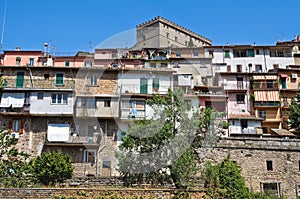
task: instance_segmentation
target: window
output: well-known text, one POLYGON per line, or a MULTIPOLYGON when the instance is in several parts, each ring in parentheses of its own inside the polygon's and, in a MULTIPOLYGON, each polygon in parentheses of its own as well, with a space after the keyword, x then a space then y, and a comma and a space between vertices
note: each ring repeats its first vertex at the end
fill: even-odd
POLYGON ((228 50, 223 51, 225 52, 225 58, 230 58, 230 51, 228 50))
POLYGON ((247 57, 254 57, 254 50, 250 49, 252 50, 247 50, 246 53, 247 53, 247 57))
POLYGON ((238 72, 242 72, 242 65, 236 65, 236 71, 238 72))
POLYGON ((231 65, 227 65, 227 72, 231 72, 231 65))
POLYGON ((102 167, 105 168, 110 169, 111 167, 111 161, 103 161, 103 163, 102 167))
POLYGON ((180 68, 179 65, 178 61, 176 61, 174 65, 174 68, 180 68))
POLYGON ((34 58, 29 58, 29 64, 30 66, 34 66, 34 58))
POLYGON ((256 68, 256 72, 262 72, 262 65, 257 65, 255 66, 256 68))
POLYGON ((266 82, 267 88, 274 88, 274 85, 272 80, 267 80, 266 82))
POLYGON ((24 72, 17 72, 16 85, 17 88, 22 88, 24 84, 24 72))
POLYGON ((194 57, 198 57, 198 51, 194 50, 196 51, 193 51, 193 55, 194 57))
POLYGON ((65 66, 70 66, 70 61, 68 60, 65 61, 65 66))
POLYGON ((256 51, 256 55, 259 55, 260 54, 260 50, 258 48, 256 51))
POLYGON ((177 51, 176 54, 176 56, 177 58, 181 57, 181 52, 177 51))
POLYGON ((21 58, 22 57, 16 57, 16 65, 19 66, 20 66, 21 58))
POLYGON ((213 57, 213 53, 214 51, 213 50, 209 50, 208 53, 210 57, 213 57))
POLYGON ((188 42, 186 40, 185 42, 185 46, 188 46, 188 42))
POLYGON ((166 37, 169 38, 169 33, 166 33, 166 37))
POLYGON ((140 81, 140 94, 148 94, 148 82, 147 78, 141 78, 140 81))
POLYGON ((154 78, 153 81, 152 85, 153 89, 153 91, 157 92, 159 89, 159 78, 154 78))
POLYGON ((20 131, 20 127, 21 123, 20 120, 14 120, 12 126, 12 131, 15 132, 19 132, 20 131))
POLYGON ((264 119, 265 121, 266 117, 266 111, 264 110, 260 110, 259 113, 260 113, 260 117, 264 119))
POLYGON ((266 161, 266 166, 268 171, 272 171, 273 169, 273 165, 271 160, 267 160, 269 161, 266 161))
POLYGON ((63 85, 64 83, 64 74, 62 73, 56 73, 56 85, 63 85))
POLYGON ((85 150, 84 153, 84 162, 87 163, 95 163, 96 161, 96 151, 94 150, 85 150))
POLYGON ((273 68, 276 69, 280 68, 279 67, 279 64, 273 64, 273 68))
POLYGON ((262 187, 263 193, 264 193, 271 196, 278 198, 282 197, 281 196, 280 185, 280 183, 262 183, 262 187))
POLYGON ((45 80, 49 80, 50 75, 48 74, 44 74, 44 78, 45 80))
POLYGON ((44 96, 44 93, 37 93, 37 98, 38 100, 42 100, 44 96))
POLYGON ((93 86, 97 86, 97 75, 93 74, 90 76, 90 85, 93 86))
POLYGON ((51 101, 52 104, 65 104, 66 106, 67 102, 67 98, 68 98, 67 94, 52 94, 51 97, 52 100, 51 101))
POLYGON ((245 94, 237 94, 236 97, 237 104, 244 104, 245 102, 244 103, 245 98, 245 94))
POLYGON ((248 123, 247 120, 240 120, 241 128, 244 129, 248 127, 248 123))
POLYGON ((91 67, 92 65, 92 61, 85 61, 84 64, 85 67, 91 67))
POLYGON ((176 35, 175 37, 175 42, 177 42, 177 38, 178 39, 176 35))
POLYGON ((82 108, 96 108, 96 99, 91 97, 83 98, 78 97, 77 100, 77 107, 82 108))
POLYGON ((111 100, 104 100, 104 107, 111 107, 111 100))
POLYGON ((243 77, 237 77, 237 88, 239 89, 243 89, 244 88, 243 85, 243 77))

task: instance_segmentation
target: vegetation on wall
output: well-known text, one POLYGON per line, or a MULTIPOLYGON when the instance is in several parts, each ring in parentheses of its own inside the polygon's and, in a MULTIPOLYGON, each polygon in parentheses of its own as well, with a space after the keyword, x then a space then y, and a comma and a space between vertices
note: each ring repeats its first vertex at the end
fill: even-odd
POLYGON ((289 129, 293 131, 293 133, 299 136, 300 134, 300 100, 300 93, 297 93, 295 97, 291 100, 291 103, 289 107, 290 109, 290 111, 288 115, 289 119, 289 129))
POLYGON ((17 143, 17 139, 16 139, 10 135, 12 134, 8 131, 0 130, 0 174, 0 182, 2 187, 12 187, 16 188, 25 187, 27 186, 27 180, 30 172, 29 171, 28 167, 27 160, 29 157, 28 153, 20 152, 14 147, 17 143))
POLYGON ((74 167, 72 164, 72 160, 70 156, 66 154, 63 154, 57 151, 53 151, 46 153, 42 153, 42 155, 35 158, 31 160, 30 164, 32 172, 36 182, 43 183, 41 184, 48 185, 52 185, 56 183, 64 182, 66 179, 70 179, 73 175, 74 167))

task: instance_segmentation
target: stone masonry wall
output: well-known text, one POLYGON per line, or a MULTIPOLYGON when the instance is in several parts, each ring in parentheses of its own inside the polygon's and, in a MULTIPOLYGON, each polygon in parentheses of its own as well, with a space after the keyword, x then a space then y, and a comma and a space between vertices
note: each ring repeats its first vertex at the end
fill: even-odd
POLYGON ((293 139, 289 140, 283 139, 260 139, 238 138, 229 138, 225 139, 221 139, 217 145, 212 147, 204 147, 198 149, 198 156, 203 167, 205 161, 209 161, 213 163, 221 162, 228 154, 232 160, 237 162, 241 168, 241 172, 249 189, 255 192, 260 192, 261 190, 262 183, 280 183, 280 192, 287 198, 296 198, 296 185, 300 183, 300 140, 293 139), (272 161, 272 170, 268 170, 266 161, 272 161))

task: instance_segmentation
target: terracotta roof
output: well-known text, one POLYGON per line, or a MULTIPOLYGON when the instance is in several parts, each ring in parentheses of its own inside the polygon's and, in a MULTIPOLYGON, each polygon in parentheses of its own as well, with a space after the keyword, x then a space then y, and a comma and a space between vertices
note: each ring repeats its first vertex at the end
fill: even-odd
POLYGON ((296 137, 296 135, 295 135, 288 130, 286 129, 279 129, 271 128, 272 131, 280 136, 282 136, 287 137, 285 136, 292 137, 296 137))

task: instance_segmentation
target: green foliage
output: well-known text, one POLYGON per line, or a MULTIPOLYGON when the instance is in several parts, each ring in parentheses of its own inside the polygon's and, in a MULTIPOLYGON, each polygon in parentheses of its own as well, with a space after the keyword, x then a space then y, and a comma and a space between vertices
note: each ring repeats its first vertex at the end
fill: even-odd
POLYGON ((54 184, 59 182, 63 182, 63 181, 72 177, 74 169, 74 167, 72 164, 72 160, 70 156, 56 151, 52 151, 47 153, 43 153, 42 155, 32 159, 30 163, 33 174, 35 177, 37 182, 39 182, 45 185, 54 184))
POLYGON ((16 143, 17 145, 17 140, 11 137, 10 132, 6 131, 0 130, 0 170, 1 176, 0 181, 2 185, 2 186, 15 188, 26 187, 29 173, 28 167, 27 160, 29 157, 29 155, 23 152, 19 152, 15 147, 16 143))
POLYGON ((215 199, 222 198, 242 198, 244 199, 251 198, 250 192, 246 186, 244 180, 241 175, 240 169, 236 163, 230 160, 229 156, 220 163, 214 166, 209 163, 206 164, 204 174, 205 186, 208 190, 207 198, 211 198, 215 199))
POLYGON ((289 107, 290 108, 289 117, 289 129, 294 131, 295 134, 300 135, 300 100, 300 93, 297 93, 295 97, 296 98, 293 98, 289 107))
POLYGON ((197 169, 196 163, 196 156, 191 146, 194 138, 199 131, 199 121, 200 115, 195 113, 193 117, 189 118, 187 114, 187 105, 183 99, 183 92, 180 90, 173 91, 169 90, 167 96, 162 96, 156 95, 146 103, 151 106, 155 111, 155 117, 148 121, 144 120, 130 125, 128 131, 123 133, 122 142, 120 149, 121 153, 118 154, 120 171, 128 185, 137 183, 140 184, 145 180, 155 185, 162 185, 173 182, 177 188, 186 187, 188 179, 194 175, 197 169))

